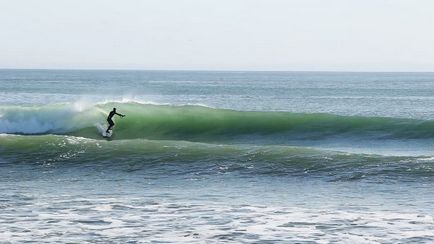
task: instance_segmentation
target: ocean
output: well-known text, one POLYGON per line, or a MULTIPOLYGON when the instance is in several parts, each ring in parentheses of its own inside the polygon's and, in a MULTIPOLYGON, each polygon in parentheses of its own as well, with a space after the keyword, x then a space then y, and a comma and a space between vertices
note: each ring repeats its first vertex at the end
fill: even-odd
POLYGON ((434 243, 434 73, 272 72, 55 70, 0 70, 0 242, 111 243, 423 243, 434 243), (113 136, 108 139, 100 135, 107 125, 106 116, 115 107, 126 118, 116 117, 113 136))

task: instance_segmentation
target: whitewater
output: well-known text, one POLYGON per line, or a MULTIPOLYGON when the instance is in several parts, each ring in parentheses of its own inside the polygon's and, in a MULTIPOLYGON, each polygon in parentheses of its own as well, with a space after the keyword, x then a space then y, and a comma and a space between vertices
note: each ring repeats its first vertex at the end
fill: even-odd
POLYGON ((184 71, 0 70, 0 242, 142 242, 203 243, 312 242, 385 243, 408 242, 429 243, 434 241, 433 189, 434 183, 434 73, 347 73, 325 72, 222 72, 184 71), (107 125, 106 118, 113 106, 126 118, 116 117, 113 138, 102 138, 101 133, 107 125))

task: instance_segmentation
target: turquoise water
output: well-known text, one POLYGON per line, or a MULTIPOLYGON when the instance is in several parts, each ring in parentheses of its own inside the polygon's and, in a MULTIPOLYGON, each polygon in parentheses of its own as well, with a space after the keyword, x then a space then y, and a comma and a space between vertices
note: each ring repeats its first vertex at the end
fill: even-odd
POLYGON ((434 242, 433 188, 434 184, 434 73, 231 72, 5 70, 0 70, 0 241, 93 242, 266 242, 338 242, 363 243, 434 242), (106 125, 105 118, 113 106, 126 118, 117 117, 113 137, 108 140, 100 136, 106 125))

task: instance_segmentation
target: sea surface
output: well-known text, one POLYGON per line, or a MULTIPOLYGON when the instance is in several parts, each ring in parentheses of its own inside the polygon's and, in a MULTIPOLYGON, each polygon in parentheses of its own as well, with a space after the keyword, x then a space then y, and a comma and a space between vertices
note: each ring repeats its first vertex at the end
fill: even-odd
POLYGON ((179 71, 35 70, 0 70, 0 242, 105 243, 414 243, 434 243, 434 73, 348 73, 326 72, 225 72, 179 71), (116 117, 113 136, 108 139, 100 135, 107 125, 106 116, 114 106, 126 118, 116 117))

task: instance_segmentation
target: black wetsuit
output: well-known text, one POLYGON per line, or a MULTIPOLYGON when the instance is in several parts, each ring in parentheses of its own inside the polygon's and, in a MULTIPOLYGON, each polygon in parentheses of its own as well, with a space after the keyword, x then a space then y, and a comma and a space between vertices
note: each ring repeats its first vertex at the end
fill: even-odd
POLYGON ((112 118, 114 115, 118 115, 122 117, 126 116, 118 113, 117 113, 115 109, 113 109, 109 114, 107 118, 107 123, 108 121, 109 125, 106 131, 108 133, 109 131, 115 124, 112 119, 112 118))
POLYGON ((114 115, 118 115, 122 117, 124 117, 124 115, 118 113, 117 114, 114 110, 110 112, 107 118, 107 123, 108 121, 109 125, 106 131, 108 133, 109 131, 115 124, 112 119, 112 118, 114 115))
POLYGON ((107 119, 107 120, 109 124, 109 129, 106 130, 109 130, 113 125, 114 127, 114 123, 112 119, 112 118, 116 113, 115 111, 111 111, 109 114, 108 118, 107 119))

